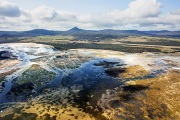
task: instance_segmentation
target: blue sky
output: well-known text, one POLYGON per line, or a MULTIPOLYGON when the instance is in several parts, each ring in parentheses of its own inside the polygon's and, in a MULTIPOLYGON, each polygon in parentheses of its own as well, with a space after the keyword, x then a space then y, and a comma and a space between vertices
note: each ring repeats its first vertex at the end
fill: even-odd
POLYGON ((36 2, 32 2, 33 0, 26 1, 20 0, 10 0, 10 1, 18 3, 22 8, 27 9, 32 9, 42 5, 48 6, 57 9, 59 9, 67 11, 71 11, 83 13, 89 13, 102 12, 106 12, 110 10, 117 9, 125 9, 128 5, 129 2, 133 0, 53 0, 53 3, 52 0, 36 0, 36 2))
MULTIPOLYGON (((73 11, 83 13, 89 13, 102 12, 106 12, 115 9, 123 9, 127 8, 129 3, 134 0, 9 0, 9 1, 16 3, 21 7, 24 9, 33 9, 39 6, 45 5, 56 9, 61 9, 67 11, 73 11)), ((163 12, 167 12, 173 10, 180 9, 180 0, 157 0, 162 3, 162 10, 163 12)))
POLYGON ((60 30, 64 30, 69 29, 74 26, 86 29, 127 29, 150 30, 162 30, 166 29, 171 30, 180 30, 180 0, 0 0, 0 30, 25 30, 39 28, 60 30))

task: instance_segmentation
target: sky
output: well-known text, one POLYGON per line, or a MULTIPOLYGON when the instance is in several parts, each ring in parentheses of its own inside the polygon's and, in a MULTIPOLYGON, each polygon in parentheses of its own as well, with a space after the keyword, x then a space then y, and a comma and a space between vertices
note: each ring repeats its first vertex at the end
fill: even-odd
POLYGON ((0 31, 21 31, 35 29, 63 30, 67 30, 72 28, 76 26, 82 29, 96 30, 107 29, 130 30, 169 30, 173 31, 180 30, 180 0, 0 0, 0 31))

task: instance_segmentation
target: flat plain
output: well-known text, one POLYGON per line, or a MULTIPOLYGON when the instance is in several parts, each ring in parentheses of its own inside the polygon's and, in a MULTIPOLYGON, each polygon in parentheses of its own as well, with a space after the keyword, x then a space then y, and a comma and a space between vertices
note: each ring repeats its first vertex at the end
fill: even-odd
POLYGON ((76 36, 70 35, 44 36, 22 37, 10 37, 0 38, 0 51, 7 52, 1 54, 0 67, 0 116, 1 120, 17 119, 36 120, 57 120, 85 120, 159 120, 180 120, 180 81, 179 77, 180 71, 180 39, 170 37, 136 36, 125 36, 117 38, 89 39, 78 39, 76 36))

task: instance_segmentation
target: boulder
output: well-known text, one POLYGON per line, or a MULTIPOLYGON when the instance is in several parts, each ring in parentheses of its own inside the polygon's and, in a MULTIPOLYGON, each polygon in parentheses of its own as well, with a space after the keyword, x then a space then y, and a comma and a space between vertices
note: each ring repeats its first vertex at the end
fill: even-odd
POLYGON ((0 51, 0 57, 1 61, 3 59, 8 59, 12 57, 13 56, 11 52, 7 51, 0 51))

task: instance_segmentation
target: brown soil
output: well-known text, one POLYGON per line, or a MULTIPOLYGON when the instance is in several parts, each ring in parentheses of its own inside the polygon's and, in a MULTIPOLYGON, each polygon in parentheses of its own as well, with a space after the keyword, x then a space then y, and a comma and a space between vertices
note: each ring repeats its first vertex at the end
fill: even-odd
POLYGON ((4 73, 1 73, 0 76, 0 82, 4 80, 6 76, 11 74, 17 71, 18 69, 13 70, 15 69, 12 70, 4 73))
POLYGON ((41 69, 40 65, 36 64, 34 64, 28 69, 35 69, 33 70, 37 69, 41 69))
POLYGON ((0 69, 4 69, 2 68, 13 66, 19 63, 21 61, 15 60, 0 60, 0 69))
POLYGON ((108 105, 104 107, 108 108, 104 113, 105 116, 109 115, 110 117, 108 118, 115 120, 168 120, 179 120, 180 118, 180 90, 179 92, 180 84, 180 71, 178 70, 171 70, 165 75, 155 78, 143 80, 128 82, 124 87, 120 88, 120 92, 117 94, 112 98, 109 99, 111 100, 106 100, 108 105))
MULTIPOLYGON (((143 68, 144 67, 137 65, 133 65, 135 66, 130 66, 123 68, 125 67, 112 67, 111 69, 111 67, 106 70, 105 69, 105 73, 109 75, 109 76, 121 78, 131 78, 140 77, 140 76, 142 77, 148 74, 148 71, 143 68)), ((99 63, 101 64, 96 64, 98 67, 98 65, 100 66, 104 66, 103 63, 99 63)), ((107 65, 107 64, 108 63, 104 64, 107 65)), ((109 67, 108 65, 107 67, 109 67)))
POLYGON ((119 74, 119 77, 124 78, 132 78, 142 76, 144 76, 148 74, 148 70, 147 72, 142 66, 136 65, 135 66, 131 66, 127 67, 124 73, 119 74))

